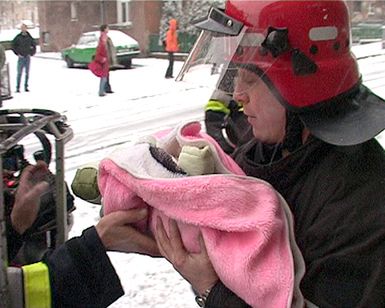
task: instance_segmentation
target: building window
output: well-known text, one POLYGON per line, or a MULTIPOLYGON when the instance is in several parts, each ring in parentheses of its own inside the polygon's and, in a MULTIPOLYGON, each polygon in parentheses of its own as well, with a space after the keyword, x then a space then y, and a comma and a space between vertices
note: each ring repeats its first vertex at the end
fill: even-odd
POLYGON ((131 21, 130 14, 131 0, 122 0, 118 1, 118 19, 119 23, 130 23, 131 21))
POLYGON ((71 2, 70 10, 71 12, 71 21, 77 21, 78 19, 77 7, 77 3, 73 2, 71 2))
POLYGON ((50 33, 46 31, 47 32, 43 32, 42 35, 42 42, 44 46, 45 46, 49 45, 50 37, 50 33))
POLYGON ((373 3, 369 3, 368 11, 368 15, 370 16, 374 16, 375 14, 375 10, 374 12, 375 8, 375 4, 373 3))

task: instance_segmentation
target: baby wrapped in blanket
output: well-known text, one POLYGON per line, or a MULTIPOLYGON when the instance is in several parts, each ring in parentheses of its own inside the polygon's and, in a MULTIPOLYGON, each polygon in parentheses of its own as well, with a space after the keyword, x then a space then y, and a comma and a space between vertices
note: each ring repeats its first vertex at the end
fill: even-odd
POLYGON ((150 213, 148 221, 136 226, 145 233, 155 231, 156 217, 159 216, 167 227, 169 218, 177 221, 185 248, 191 252, 200 252, 198 233, 202 233, 209 257, 219 278, 228 288, 253 307, 303 307, 303 299, 299 289, 299 284, 304 272, 304 262, 294 239, 291 213, 285 201, 268 183, 252 177, 248 177, 230 157, 224 153, 216 142, 209 136, 201 131, 201 126, 197 121, 180 126, 166 134, 160 133, 147 140, 113 152, 99 163, 99 188, 102 196, 105 213, 132 208, 148 207, 150 213))

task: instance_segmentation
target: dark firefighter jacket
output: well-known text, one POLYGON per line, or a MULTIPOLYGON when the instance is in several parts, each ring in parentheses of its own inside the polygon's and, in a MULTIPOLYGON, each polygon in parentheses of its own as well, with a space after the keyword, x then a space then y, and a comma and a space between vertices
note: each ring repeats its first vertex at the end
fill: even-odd
POLYGON ((22 267, 22 290, 20 296, 22 296, 26 307, 30 307, 47 308, 51 307, 86 308, 101 308, 107 307, 124 294, 119 278, 94 227, 90 227, 84 231, 80 237, 74 237, 56 249, 48 252, 40 262, 22 267))
MULTIPOLYGON (((242 146, 233 155, 236 161, 248 175, 260 178, 272 184, 285 198, 292 210, 295 222, 296 239, 304 257, 306 265, 306 272, 301 284, 301 289, 305 298, 319 307, 385 307, 385 152, 375 139, 359 145, 342 147, 330 145, 314 138, 312 140, 288 156, 270 164, 260 163, 264 160, 261 144, 254 141, 242 146)), ((220 283, 211 291, 205 307, 226 308, 249 307, 220 283)))

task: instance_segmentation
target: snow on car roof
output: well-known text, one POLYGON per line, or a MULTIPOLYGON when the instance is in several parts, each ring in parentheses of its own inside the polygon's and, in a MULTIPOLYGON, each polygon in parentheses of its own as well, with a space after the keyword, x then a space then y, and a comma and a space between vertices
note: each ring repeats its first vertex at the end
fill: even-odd
MULTIPOLYGON (((111 39, 114 45, 131 45, 138 44, 138 42, 130 36, 127 34, 121 31, 117 30, 108 30, 108 35, 111 39)), ((100 31, 92 31, 90 32, 86 32, 81 35, 84 36, 94 36, 98 38, 99 38, 100 34, 100 31)))

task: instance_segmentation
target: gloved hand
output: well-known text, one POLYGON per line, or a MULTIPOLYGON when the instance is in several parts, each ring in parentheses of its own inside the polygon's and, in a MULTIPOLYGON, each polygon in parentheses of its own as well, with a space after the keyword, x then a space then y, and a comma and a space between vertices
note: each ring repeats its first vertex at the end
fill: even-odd
POLYGON ((94 204, 101 204, 101 196, 99 190, 97 181, 98 171, 98 163, 91 163, 81 167, 77 170, 71 185, 71 188, 74 194, 81 199, 94 204))
POLYGON ((49 185, 45 180, 48 173, 48 167, 44 162, 40 161, 34 165, 30 165, 25 168, 22 173, 15 197, 15 200, 11 214, 11 222, 14 229, 21 235, 29 228, 30 228, 37 218, 40 206, 41 195, 49 189, 49 185))

